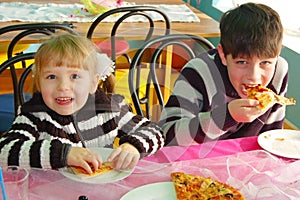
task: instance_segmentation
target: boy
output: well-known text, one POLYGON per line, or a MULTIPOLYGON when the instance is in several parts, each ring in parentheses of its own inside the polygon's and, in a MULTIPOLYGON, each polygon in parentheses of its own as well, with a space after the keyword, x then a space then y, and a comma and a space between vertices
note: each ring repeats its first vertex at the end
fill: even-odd
POLYGON ((255 86, 259 84, 267 87, 276 93, 281 95, 285 95, 287 88, 288 67, 286 62, 283 58, 279 57, 282 45, 283 29, 278 13, 269 7, 262 4, 248 3, 226 12, 222 17, 220 23, 220 33, 221 31, 220 43, 216 49, 207 52, 192 60, 183 68, 180 76, 175 84, 173 92, 168 101, 162 113, 160 123, 166 136, 166 144, 173 145, 189 145, 194 142, 198 143, 202 143, 206 140, 211 140, 244 137, 257 135, 262 132, 272 129, 281 129, 285 115, 285 107, 278 104, 274 104, 262 110, 257 107, 259 103, 258 100, 248 99, 246 88, 249 86, 255 86))

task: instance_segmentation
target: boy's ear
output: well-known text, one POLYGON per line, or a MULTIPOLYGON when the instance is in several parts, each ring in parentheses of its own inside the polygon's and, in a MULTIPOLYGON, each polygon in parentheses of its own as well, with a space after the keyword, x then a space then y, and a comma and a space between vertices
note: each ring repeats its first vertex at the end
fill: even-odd
POLYGON ((221 59, 223 65, 227 66, 227 62, 226 57, 223 51, 223 49, 220 43, 217 47, 217 49, 221 59))
POLYGON ((90 94, 94 94, 96 91, 97 90, 100 78, 100 76, 98 73, 94 75, 91 81, 90 90, 90 94))

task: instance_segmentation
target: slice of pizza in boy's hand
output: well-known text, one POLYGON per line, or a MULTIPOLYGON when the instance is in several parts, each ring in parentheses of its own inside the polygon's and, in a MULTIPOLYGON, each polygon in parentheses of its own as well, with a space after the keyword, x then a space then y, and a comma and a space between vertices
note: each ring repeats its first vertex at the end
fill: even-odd
POLYGON ((248 97, 249 98, 258 100, 260 103, 259 108, 263 110, 271 104, 280 103, 278 104, 285 105, 295 105, 296 103, 295 99, 293 98, 287 98, 283 96, 278 95, 271 90, 267 88, 260 85, 255 85, 257 86, 246 86, 248 97))
POLYGON ((103 162, 101 168, 94 170, 93 166, 91 164, 90 166, 92 169, 93 173, 91 174, 90 174, 83 169, 83 168, 75 166, 72 166, 70 167, 74 173, 82 178, 89 178, 104 174, 102 173, 106 173, 112 171, 114 169, 111 162, 103 162))

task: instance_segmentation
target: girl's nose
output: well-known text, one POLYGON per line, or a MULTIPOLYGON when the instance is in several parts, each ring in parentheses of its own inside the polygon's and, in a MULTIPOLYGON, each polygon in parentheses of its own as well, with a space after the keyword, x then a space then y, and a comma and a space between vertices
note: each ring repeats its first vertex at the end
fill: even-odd
POLYGON ((58 83, 57 85, 57 89, 62 91, 65 90, 69 90, 72 86, 71 87, 71 82, 69 80, 65 79, 61 79, 58 83))

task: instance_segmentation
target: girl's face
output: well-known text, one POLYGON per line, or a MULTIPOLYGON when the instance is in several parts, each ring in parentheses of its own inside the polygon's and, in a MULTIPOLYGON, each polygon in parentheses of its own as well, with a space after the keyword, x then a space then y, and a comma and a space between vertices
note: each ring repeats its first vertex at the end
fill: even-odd
POLYGON ((56 67, 50 66, 46 66, 41 69, 40 80, 40 91, 42 95, 44 101, 46 105, 57 113, 63 115, 70 115, 76 112, 82 108, 86 102, 88 97, 89 93, 93 93, 96 91, 98 82, 98 75, 92 75, 89 71, 78 68, 69 68, 64 66, 56 67))
POLYGON ((277 61, 277 57, 272 58, 268 58, 248 57, 238 57, 233 59, 231 54, 225 56, 220 45, 218 47, 218 51, 220 55, 223 65, 227 66, 228 73, 230 81, 234 88, 237 92, 241 98, 247 98, 247 94, 246 87, 247 85, 254 86, 259 84, 263 86, 267 86, 270 82, 274 74, 275 70, 275 66, 277 61))

